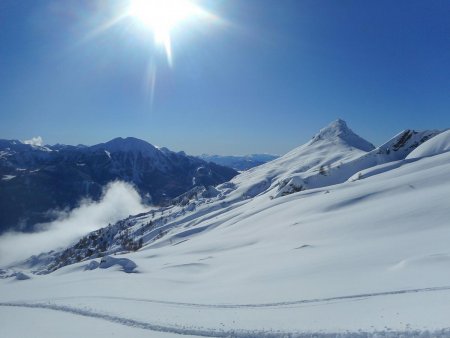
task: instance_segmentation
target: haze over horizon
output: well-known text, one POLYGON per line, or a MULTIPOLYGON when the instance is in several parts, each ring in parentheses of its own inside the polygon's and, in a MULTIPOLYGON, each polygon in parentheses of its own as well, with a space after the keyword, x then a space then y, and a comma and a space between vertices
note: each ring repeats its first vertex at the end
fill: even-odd
POLYGON ((0 88, 1 138, 27 140, 41 135, 45 143, 96 144, 118 137, 132 136, 169 149, 195 155, 204 153, 226 155, 261 153, 283 154, 310 139, 318 130, 339 117, 347 121, 351 129, 377 146, 403 129, 440 129, 450 127, 448 84, 450 73, 448 39, 450 35, 449 1, 320 1, 305 0, 195 1, 208 15, 189 19, 170 30, 170 61, 168 50, 154 44, 152 33, 133 17, 123 17, 126 0, 103 1, 47 0, 37 2, 5 0, 0 6, 0 88))

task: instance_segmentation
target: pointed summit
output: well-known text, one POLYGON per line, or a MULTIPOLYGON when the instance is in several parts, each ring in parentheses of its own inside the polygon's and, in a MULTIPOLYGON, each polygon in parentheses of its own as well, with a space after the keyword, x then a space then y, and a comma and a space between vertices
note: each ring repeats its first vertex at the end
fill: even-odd
POLYGON ((344 120, 340 119, 338 119, 332 122, 324 128, 322 128, 319 132, 314 138, 321 139, 332 139, 343 135, 352 134, 353 132, 348 128, 347 124, 344 120))
POLYGON ((331 123, 326 127, 320 130, 319 133, 314 136, 311 144, 321 140, 325 140, 332 141, 338 139, 342 140, 350 146, 357 148, 364 151, 372 151, 375 147, 374 145, 362 138, 351 130, 347 125, 345 121, 341 119, 337 119, 331 123))

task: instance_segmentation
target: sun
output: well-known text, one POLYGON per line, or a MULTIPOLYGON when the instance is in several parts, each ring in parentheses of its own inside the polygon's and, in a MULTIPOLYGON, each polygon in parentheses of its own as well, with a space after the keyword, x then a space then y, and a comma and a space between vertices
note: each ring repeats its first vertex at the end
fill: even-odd
POLYGON ((152 30, 154 37, 155 43, 164 47, 169 62, 170 64, 172 59, 171 40, 171 32, 173 28, 185 20, 201 14, 201 9, 188 0, 130 0, 129 9, 129 15, 139 20, 145 26, 152 30))

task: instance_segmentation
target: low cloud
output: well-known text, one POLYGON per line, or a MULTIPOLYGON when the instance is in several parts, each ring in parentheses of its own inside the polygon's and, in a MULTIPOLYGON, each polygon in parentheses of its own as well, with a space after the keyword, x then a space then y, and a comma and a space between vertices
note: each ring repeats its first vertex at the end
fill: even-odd
POLYGON ((122 182, 115 182, 108 185, 104 190, 102 198, 97 202, 86 200, 81 201, 80 206, 68 212, 60 212, 57 220, 50 223, 41 224, 37 225, 38 232, 32 233, 26 233, 10 232, 0 236, 0 266, 4 267, 14 262, 21 261, 33 255, 59 248, 64 247, 69 245, 88 233, 103 227, 134 214, 143 212, 148 209, 143 203, 137 191, 129 184, 122 182))
POLYGON ((43 140, 41 136, 36 136, 38 137, 34 137, 28 140, 24 140, 23 143, 28 144, 34 146, 43 146, 44 144, 43 140))

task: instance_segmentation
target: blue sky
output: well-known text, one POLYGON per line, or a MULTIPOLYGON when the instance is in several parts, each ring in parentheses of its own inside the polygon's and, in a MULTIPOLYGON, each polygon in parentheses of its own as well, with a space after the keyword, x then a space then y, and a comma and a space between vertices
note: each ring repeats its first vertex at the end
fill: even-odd
POLYGON ((134 136, 158 145, 191 153, 240 154, 262 152, 282 154, 310 139, 319 129, 338 117, 343 118, 355 132, 377 145, 405 128, 421 129, 450 127, 450 2, 446 0, 372 0, 210 0, 197 2, 228 23, 192 22, 177 26, 173 33, 173 67, 169 67, 160 48, 154 45, 151 33, 128 18, 96 35, 91 33, 122 11, 127 1, 73 0, 2 0, 0 7, 0 138, 23 139, 41 135, 46 143, 94 144, 120 136, 134 136), (152 105, 147 73, 150 61, 156 65, 156 83, 152 105))

